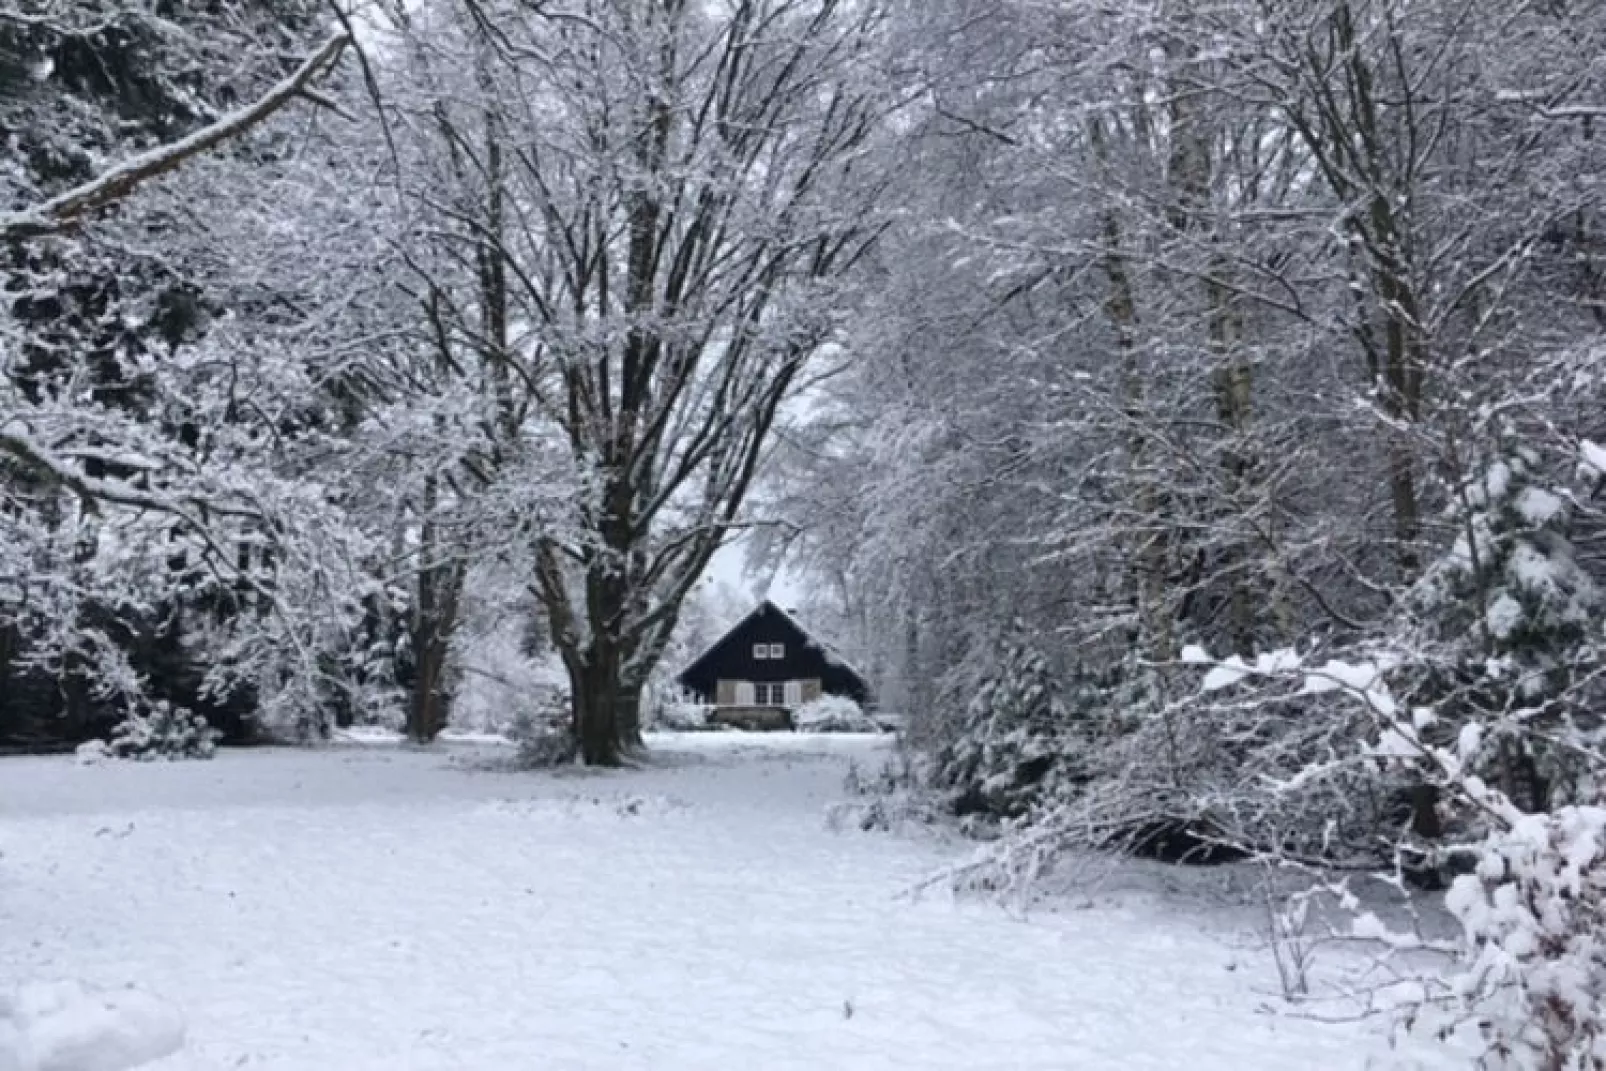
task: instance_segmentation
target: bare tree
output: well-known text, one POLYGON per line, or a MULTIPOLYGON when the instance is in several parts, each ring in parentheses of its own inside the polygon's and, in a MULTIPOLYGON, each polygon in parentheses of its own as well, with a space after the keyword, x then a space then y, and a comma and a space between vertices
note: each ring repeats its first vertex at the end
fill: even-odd
POLYGON ((882 5, 819 0, 752 0, 713 6, 670 0, 648 4, 596 1, 531 7, 465 2, 435 16, 451 26, 475 75, 438 100, 431 114, 439 151, 453 156, 484 194, 476 216, 446 215, 483 260, 480 297, 438 304, 445 323, 484 357, 504 445, 546 428, 557 428, 581 487, 571 527, 534 538, 534 584, 572 683, 574 729, 586 762, 611 765, 638 738, 639 695, 673 628, 680 603, 735 526, 780 409, 805 378, 818 347, 837 336, 847 274, 880 231, 876 207, 882 188, 869 150, 890 106, 879 65, 882 5))

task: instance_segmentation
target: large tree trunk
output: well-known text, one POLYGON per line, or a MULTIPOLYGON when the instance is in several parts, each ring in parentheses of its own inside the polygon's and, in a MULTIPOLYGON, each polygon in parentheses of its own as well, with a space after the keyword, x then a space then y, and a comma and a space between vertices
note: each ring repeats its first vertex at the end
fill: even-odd
POLYGON ((583 647, 566 659, 571 679, 573 730, 586 765, 618 766, 627 750, 640 742, 637 708, 641 689, 630 671, 638 640, 629 632, 634 566, 639 555, 626 517, 632 489, 624 479, 614 479, 604 493, 605 515, 599 527, 603 545, 588 565, 585 586, 587 637, 583 647))
POLYGON ((434 740, 449 722, 451 697, 445 683, 449 644, 448 634, 434 625, 427 625, 414 631, 413 641, 415 650, 416 674, 408 704, 406 734, 414 743, 425 744, 434 740))
POLYGON ((570 667, 573 729, 583 762, 590 766, 618 766, 632 749, 640 745, 639 710, 641 688, 624 678, 623 661, 616 645, 605 639, 590 646, 586 659, 577 667, 570 667))
POLYGON ((618 766, 622 757, 618 729, 615 699, 617 684, 604 659, 600 664, 589 663, 577 674, 571 674, 573 714, 573 728, 583 762, 589 766, 618 766))

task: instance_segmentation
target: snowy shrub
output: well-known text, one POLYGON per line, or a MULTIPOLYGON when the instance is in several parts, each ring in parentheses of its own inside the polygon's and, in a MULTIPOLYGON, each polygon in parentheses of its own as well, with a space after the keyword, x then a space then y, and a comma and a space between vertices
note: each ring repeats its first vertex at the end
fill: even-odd
POLYGON ((995 817, 1016 817, 1028 811, 1046 791, 1058 766, 1066 766, 1076 751, 1068 737, 1067 715, 1045 657, 1017 639, 1008 643, 998 673, 984 681, 967 708, 956 737, 936 754, 933 773, 937 786, 949 792, 952 809, 961 814, 981 813, 995 817))
POLYGON ((125 1071, 152 1063, 182 1049, 185 1041, 184 1023, 169 1006, 134 988, 100 989, 73 981, 27 983, 8 991, 0 989, 0 1069, 7 1071, 125 1071))
POLYGON ((522 722, 515 725, 514 737, 518 750, 518 764, 526 768, 541 769, 572 763, 578 754, 578 742, 568 724, 550 723, 540 726, 522 722))
POLYGON ((1455 1020, 1475 1022, 1487 1045, 1485 1066, 1553 1071, 1600 1071, 1606 1067, 1606 807, 1563 807, 1552 814, 1524 815, 1494 794, 1485 801, 1500 813, 1503 827, 1485 841, 1475 873, 1456 878, 1445 903, 1463 925, 1465 944, 1462 968, 1450 987, 1455 1020))
POLYGON ((882 796, 910 792, 918 787, 922 779, 922 769, 912 753, 900 747, 888 757, 869 775, 857 761, 850 762, 848 770, 844 777, 844 790, 851 796, 882 796))
POLYGON ((644 716, 642 720, 643 728, 675 731, 697 731, 711 729, 710 717, 713 707, 673 682, 658 682, 647 689, 643 699, 644 716))
POLYGON ((519 712, 508 735, 516 742, 518 764, 534 770, 572 763, 579 753, 579 746, 573 730, 567 694, 558 692, 546 693, 543 702, 519 712))
MULTIPOLYGON (((1606 806, 1566 805, 1545 813, 1529 814, 1472 771, 1482 751, 1482 726, 1467 723, 1446 743, 1434 709, 1400 702, 1387 677, 1406 668, 1407 659, 1329 660, 1316 667, 1289 651, 1248 663, 1234 658, 1214 666, 1204 677, 1208 688, 1251 682, 1262 688, 1280 681, 1294 684, 1302 694, 1340 694, 1364 710, 1372 727, 1363 745, 1361 762, 1409 766, 1450 804, 1477 814, 1484 830, 1473 872, 1455 877, 1445 904, 1463 926, 1455 964, 1447 978, 1429 977, 1407 1009, 1407 1021, 1446 1036, 1470 1025, 1482 1035, 1486 1048, 1480 1066, 1518 1071, 1603 1071, 1606 1067, 1606 806)), ((1428 947, 1417 935, 1393 933, 1373 916, 1362 916, 1354 932, 1401 953, 1428 947)), ((1314 762, 1303 777, 1324 777, 1328 765, 1314 762)))
POLYGON ((452 639, 453 659, 461 670, 461 680, 454 694, 451 716, 454 727, 478 732, 510 734, 521 713, 536 713, 538 708, 556 707, 567 701, 568 679, 560 659, 546 648, 527 594, 503 566, 480 566, 469 573, 463 619, 452 639))
POLYGON ((93 739, 77 746, 74 751, 75 761, 81 765, 96 765, 113 757, 105 741, 98 739, 93 739))
POLYGON ((1602 667, 1598 638, 1603 602, 1601 590, 1580 563, 1573 543, 1574 497, 1544 480, 1539 455, 1530 449, 1510 450, 1462 489, 1449 518, 1460 533, 1447 553, 1431 565, 1413 590, 1411 602, 1432 645, 1420 658, 1425 668, 1420 698, 1432 702, 1447 734, 1475 726, 1481 747, 1467 760, 1472 770, 1496 782, 1504 794, 1528 811, 1544 810, 1550 802, 1586 801, 1591 797, 1587 766, 1579 759, 1602 741, 1598 689, 1590 685, 1602 667))
POLYGON ((708 704, 687 702, 665 702, 655 706, 652 711, 648 727, 674 731, 698 731, 710 729, 709 715, 712 709, 708 704))
POLYGON ((104 753, 112 758, 143 760, 209 759, 214 755, 220 734, 200 715, 161 699, 142 703, 114 728, 110 740, 104 744, 104 753))
POLYGON ((923 761, 907 748, 899 747, 869 772, 856 761, 850 763, 843 782, 844 791, 852 798, 831 805, 826 812, 826 827, 837 832, 849 829, 890 831, 907 824, 929 825, 940 819, 930 797, 922 788, 926 777, 923 761))
POLYGON ((800 706, 792 712, 795 730, 802 732, 832 732, 871 733, 880 731, 880 727, 853 699, 837 696, 824 695, 800 706))

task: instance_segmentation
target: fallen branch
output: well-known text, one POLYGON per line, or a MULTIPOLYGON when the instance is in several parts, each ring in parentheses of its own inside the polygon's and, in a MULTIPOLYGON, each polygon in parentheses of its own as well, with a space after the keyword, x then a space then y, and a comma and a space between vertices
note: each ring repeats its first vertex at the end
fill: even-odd
POLYGON ((0 239, 10 240, 48 235, 66 229, 85 214, 116 202, 150 179, 174 170, 185 161, 244 133, 268 119, 297 97, 309 97, 308 85, 337 61, 351 39, 344 31, 330 37, 291 74, 256 101, 179 140, 142 153, 90 181, 23 212, 0 214, 0 239))

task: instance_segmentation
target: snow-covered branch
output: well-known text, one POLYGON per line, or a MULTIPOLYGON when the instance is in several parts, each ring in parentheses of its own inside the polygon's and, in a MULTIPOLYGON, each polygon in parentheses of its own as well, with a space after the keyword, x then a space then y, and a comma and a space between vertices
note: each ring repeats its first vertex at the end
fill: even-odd
POLYGON ((85 215, 124 198, 142 184, 181 166, 184 162, 241 135, 265 121, 297 98, 306 96, 312 82, 334 65, 351 40, 345 33, 330 35, 299 67, 255 101, 178 140, 135 156, 93 179, 24 211, 0 214, 0 239, 11 240, 48 235, 75 225, 85 215))

